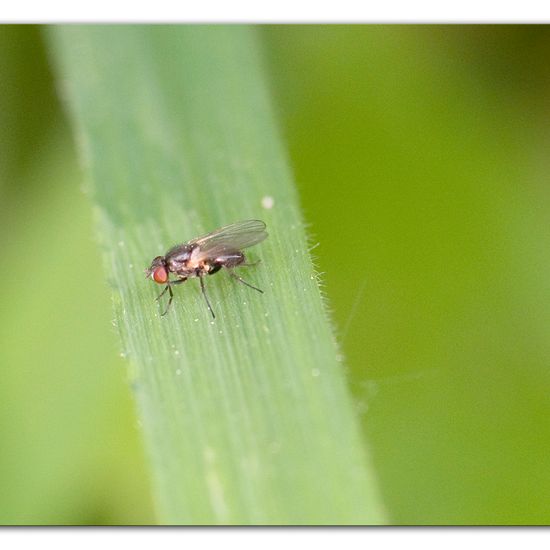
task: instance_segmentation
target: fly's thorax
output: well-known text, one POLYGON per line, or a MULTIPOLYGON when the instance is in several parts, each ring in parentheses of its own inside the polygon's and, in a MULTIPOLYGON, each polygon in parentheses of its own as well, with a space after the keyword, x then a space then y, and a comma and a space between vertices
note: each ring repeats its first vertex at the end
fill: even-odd
POLYGON ((201 245, 194 245, 190 252, 190 253, 186 262, 186 268, 191 271, 200 270, 204 269, 205 260, 202 256, 202 252, 200 246, 201 245))
POLYGON ((187 269, 187 265, 193 252, 197 245, 182 244, 172 248, 166 255, 165 258, 166 264, 170 272, 177 273, 187 269))

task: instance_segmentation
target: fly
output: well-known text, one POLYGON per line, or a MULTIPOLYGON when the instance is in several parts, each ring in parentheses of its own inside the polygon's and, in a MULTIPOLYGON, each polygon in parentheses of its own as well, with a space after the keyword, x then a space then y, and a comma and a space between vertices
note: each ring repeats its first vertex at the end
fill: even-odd
POLYGON ((198 277, 201 285, 201 290, 211 315, 216 318, 208 298, 203 280, 205 276, 215 274, 224 267, 232 277, 243 284, 261 293, 263 291, 245 281, 233 271, 235 267, 252 266, 259 262, 248 264, 242 250, 257 244, 262 241, 268 236, 265 223, 259 220, 247 220, 225 226, 205 235, 171 248, 165 255, 154 258, 150 266, 145 272, 155 283, 167 285, 157 298, 157 302, 168 291, 170 296, 166 309, 160 316, 164 316, 168 311, 173 299, 172 286, 183 283, 191 278, 198 277), (170 280, 170 274, 174 275, 175 279, 170 280))

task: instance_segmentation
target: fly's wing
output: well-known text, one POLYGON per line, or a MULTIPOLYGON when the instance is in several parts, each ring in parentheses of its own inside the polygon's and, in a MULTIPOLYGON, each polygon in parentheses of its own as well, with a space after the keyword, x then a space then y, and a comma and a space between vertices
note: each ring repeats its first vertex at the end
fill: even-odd
POLYGON ((189 242, 189 244, 198 245, 199 249, 198 255, 203 258, 214 257, 228 253, 238 251, 254 245, 262 241, 268 236, 265 223, 259 220, 246 220, 222 227, 206 235, 197 238, 189 242))

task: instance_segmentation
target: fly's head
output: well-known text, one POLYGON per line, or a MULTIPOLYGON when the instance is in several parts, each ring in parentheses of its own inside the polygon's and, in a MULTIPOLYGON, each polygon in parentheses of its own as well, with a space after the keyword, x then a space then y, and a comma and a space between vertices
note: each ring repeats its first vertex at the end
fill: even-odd
POLYGON ((149 268, 145 270, 146 276, 154 281, 159 284, 165 284, 168 280, 168 273, 169 273, 165 256, 158 256, 154 258, 149 268))

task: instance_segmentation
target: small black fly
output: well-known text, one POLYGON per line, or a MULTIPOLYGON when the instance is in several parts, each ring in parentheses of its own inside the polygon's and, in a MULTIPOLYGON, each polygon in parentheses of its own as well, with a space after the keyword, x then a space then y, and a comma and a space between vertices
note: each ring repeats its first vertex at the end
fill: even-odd
POLYGON ((265 223, 259 220, 247 220, 225 226, 205 235, 171 248, 165 255, 154 258, 150 266, 146 271, 146 275, 157 283, 167 285, 157 298, 157 302, 168 290, 170 296, 166 310, 160 315, 164 316, 168 311, 173 299, 172 286, 180 284, 194 277, 198 277, 207 306, 214 319, 215 315, 207 296, 203 277, 217 273, 222 267, 227 269, 229 274, 238 281, 259 292, 263 291, 245 281, 232 271, 236 267, 256 265, 247 263, 243 250, 262 241, 268 236, 265 223), (170 272, 177 278, 169 280, 170 272))

